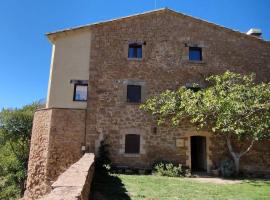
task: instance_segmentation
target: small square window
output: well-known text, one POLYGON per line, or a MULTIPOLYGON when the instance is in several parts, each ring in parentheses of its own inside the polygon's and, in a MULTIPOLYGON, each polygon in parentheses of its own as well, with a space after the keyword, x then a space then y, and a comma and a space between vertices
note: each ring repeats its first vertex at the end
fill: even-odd
POLYGON ((194 61, 202 61, 202 48, 200 47, 189 47, 189 60, 194 61))
POLYGON ((127 134, 125 137, 125 153, 130 154, 139 154, 140 152, 140 135, 136 134, 127 134))
POLYGON ((75 84, 74 86, 74 90, 73 101, 87 101, 87 89, 88 85, 86 84, 75 84))
POLYGON ((130 44, 129 45, 128 54, 128 58, 136 58, 141 59, 142 57, 142 44, 134 43, 130 44))
POLYGON ((141 101, 141 86, 139 85, 127 85, 127 102, 136 103, 140 103, 141 101))
POLYGON ((202 90, 202 88, 198 86, 193 86, 195 87, 188 87, 186 88, 196 93, 197 92, 201 90, 202 90))

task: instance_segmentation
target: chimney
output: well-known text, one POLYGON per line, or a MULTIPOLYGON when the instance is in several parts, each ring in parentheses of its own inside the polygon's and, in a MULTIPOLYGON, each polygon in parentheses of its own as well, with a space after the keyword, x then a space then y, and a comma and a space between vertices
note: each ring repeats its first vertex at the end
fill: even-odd
POLYGON ((262 33, 261 29, 252 28, 245 34, 250 35, 260 38, 262 34, 262 33))

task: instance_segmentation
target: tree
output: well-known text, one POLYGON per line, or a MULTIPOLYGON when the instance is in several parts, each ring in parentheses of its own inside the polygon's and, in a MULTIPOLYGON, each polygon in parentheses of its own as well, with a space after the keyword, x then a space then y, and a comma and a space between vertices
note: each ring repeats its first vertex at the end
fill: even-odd
MULTIPOLYGON (((205 79, 209 86, 198 91, 191 88, 181 87, 175 91, 168 90, 147 100, 145 104, 141 105, 141 108, 151 113, 159 124, 169 121, 173 125, 177 125, 184 119, 188 119, 192 124, 196 125, 199 129, 203 128, 212 130, 214 134, 219 134, 225 139, 230 153, 234 161, 237 175, 239 172, 239 166, 240 158, 250 151, 255 141, 270 138, 270 83, 255 83, 255 74, 243 75, 227 71, 224 74, 211 76, 205 79), (245 142, 249 142, 249 146, 240 152, 235 152, 234 148, 232 144, 232 139, 236 139, 236 141, 244 140, 245 142)), ((195 84, 193 88, 199 87, 195 84)))
POLYGON ((18 193, 22 196, 25 189, 25 183, 27 175, 28 158, 30 143, 32 126, 33 116, 36 109, 42 106, 38 103, 34 103, 26 106, 20 109, 3 109, 0 113, 0 183, 1 187, 0 192, 0 199, 7 199, 16 198, 18 193))

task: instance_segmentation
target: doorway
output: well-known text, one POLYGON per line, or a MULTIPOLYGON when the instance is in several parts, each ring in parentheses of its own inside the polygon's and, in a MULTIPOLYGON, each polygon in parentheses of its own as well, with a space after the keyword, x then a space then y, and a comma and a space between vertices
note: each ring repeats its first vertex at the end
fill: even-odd
POLYGON ((206 151, 206 137, 202 136, 192 136, 190 142, 191 140, 191 170, 196 172, 207 171, 206 151))

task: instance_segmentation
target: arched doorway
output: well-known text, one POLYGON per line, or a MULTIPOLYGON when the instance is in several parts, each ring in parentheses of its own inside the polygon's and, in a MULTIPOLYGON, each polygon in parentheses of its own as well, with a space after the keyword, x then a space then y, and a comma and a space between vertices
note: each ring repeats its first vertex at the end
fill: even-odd
POLYGON ((190 138, 191 162, 191 170, 194 171, 207 171, 207 152, 206 145, 207 147, 206 141, 206 137, 202 136, 191 136, 190 138))

